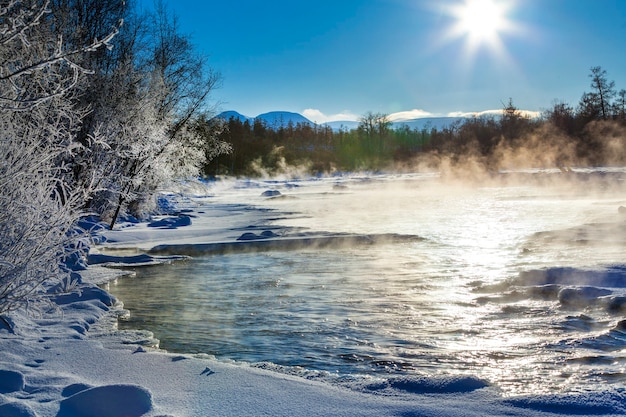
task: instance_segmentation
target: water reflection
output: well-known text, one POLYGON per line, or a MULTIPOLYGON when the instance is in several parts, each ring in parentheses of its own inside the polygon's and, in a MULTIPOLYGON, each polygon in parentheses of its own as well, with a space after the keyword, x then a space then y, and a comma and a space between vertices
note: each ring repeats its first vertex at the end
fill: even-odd
MULTIPOLYGON (((593 390, 606 382, 622 388, 625 362, 626 342, 609 334, 616 325, 616 316, 599 303, 564 307, 564 293, 573 283, 566 281, 529 282, 520 279, 520 272, 556 266, 603 268, 606 262, 621 262, 621 247, 582 247, 568 239, 547 241, 539 232, 564 229, 606 216, 613 201, 576 195, 554 198, 545 190, 528 187, 477 188, 458 190, 425 190, 425 185, 403 182, 396 187, 373 183, 353 185, 340 193, 314 193, 304 187, 292 191, 297 198, 265 202, 273 208, 305 215, 278 219, 277 225, 341 232, 417 234, 426 240, 334 249, 218 255, 194 259, 183 263, 139 270, 136 277, 121 280, 110 288, 131 311, 131 319, 121 327, 152 329, 164 349, 176 351, 209 353, 224 359, 259 361, 326 371, 334 375, 457 374, 477 375, 494 383, 507 395, 556 391, 593 390), (591 360, 602 343, 598 337, 611 337, 616 350, 605 353, 603 360, 591 360)), ((608 296, 620 297, 624 290, 610 288, 608 296)), ((607 286, 596 280, 589 285, 607 286)))

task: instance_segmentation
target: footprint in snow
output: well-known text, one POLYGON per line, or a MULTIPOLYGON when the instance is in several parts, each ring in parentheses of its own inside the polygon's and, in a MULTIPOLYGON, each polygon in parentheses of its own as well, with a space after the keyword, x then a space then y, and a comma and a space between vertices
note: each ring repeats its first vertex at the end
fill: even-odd
MULTIPOLYGON (((145 388, 140 386, 119 384, 95 387, 80 391, 61 401, 60 410, 56 417, 117 417, 121 416, 132 417, 140 417, 151 411, 153 407, 152 394, 145 388)), ((75 387, 78 389, 82 387, 75 387)))

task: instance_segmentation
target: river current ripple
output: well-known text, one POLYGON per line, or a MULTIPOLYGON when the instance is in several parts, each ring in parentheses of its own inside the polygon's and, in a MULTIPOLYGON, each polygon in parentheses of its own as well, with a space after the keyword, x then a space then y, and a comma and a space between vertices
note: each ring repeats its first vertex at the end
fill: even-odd
POLYGON ((516 176, 515 180, 468 186, 427 175, 378 175, 278 181, 235 181, 207 185, 210 196, 190 198, 187 205, 197 211, 207 204, 245 203, 275 214, 263 227, 270 230, 371 234, 395 233, 422 238, 370 245, 220 254, 195 257, 191 261, 138 269, 135 277, 117 280, 108 289, 123 302, 131 317, 119 323, 121 328, 151 330, 167 351, 210 354, 222 360, 242 361, 286 371, 338 380, 365 378, 377 380, 405 375, 427 376, 456 375, 474 376, 499 387, 507 396, 530 393, 575 392, 626 388, 626 269, 624 261, 626 225, 618 210, 624 195, 622 171, 594 170, 565 178, 559 173, 534 172, 516 176), (265 190, 279 191, 269 199, 265 190))

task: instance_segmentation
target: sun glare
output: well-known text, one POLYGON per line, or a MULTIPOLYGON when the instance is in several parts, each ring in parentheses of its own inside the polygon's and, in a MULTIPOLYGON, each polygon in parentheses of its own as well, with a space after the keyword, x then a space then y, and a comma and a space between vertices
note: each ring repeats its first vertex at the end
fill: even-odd
POLYGON ((496 52, 502 52, 503 47, 502 42, 501 35, 505 32, 511 29, 512 25, 507 16, 510 6, 503 0, 465 0, 454 5, 449 8, 449 13, 455 22, 449 32, 449 37, 465 39, 467 47, 470 52, 485 46, 496 52))
POLYGON ((480 41, 483 40, 488 40, 498 35, 498 31, 502 25, 503 17, 501 9, 491 0, 469 0, 460 11, 459 24, 462 29, 468 36, 473 37, 480 41))

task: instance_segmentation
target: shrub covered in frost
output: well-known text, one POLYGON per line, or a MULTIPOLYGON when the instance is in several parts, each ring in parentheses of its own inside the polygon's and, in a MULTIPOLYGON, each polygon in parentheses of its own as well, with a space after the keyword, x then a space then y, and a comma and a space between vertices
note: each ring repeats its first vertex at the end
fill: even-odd
POLYGON ((86 72, 72 61, 72 57, 81 52, 93 51, 108 43, 114 34, 79 51, 68 51, 50 37, 42 21, 48 9, 48 3, 39 1, 11 1, 0 6, 0 156, 0 261, 0 315, 24 306, 34 308, 45 300, 43 288, 53 281, 57 283, 71 280, 70 273, 62 263, 80 247, 74 244, 78 233, 74 227, 90 189, 71 187, 65 179, 72 166, 66 162, 83 146, 73 140, 84 114, 73 106, 73 89, 86 72))
POLYGON ((54 288, 71 288, 75 283, 67 265, 80 265, 80 229, 75 223, 86 211, 108 217, 112 227, 119 213, 142 214, 151 208, 157 188, 171 179, 197 174, 204 161, 230 149, 215 137, 221 125, 213 125, 200 109, 206 109, 207 97, 220 78, 217 74, 205 68, 203 56, 195 54, 189 38, 179 33, 176 23, 160 3, 153 16, 137 17, 124 0, 99 1, 12 0, 0 4, 0 167, 0 315, 23 306, 33 306, 46 299, 44 288, 51 280, 62 281, 54 288), (93 40, 93 44, 85 45, 85 39, 93 40))

